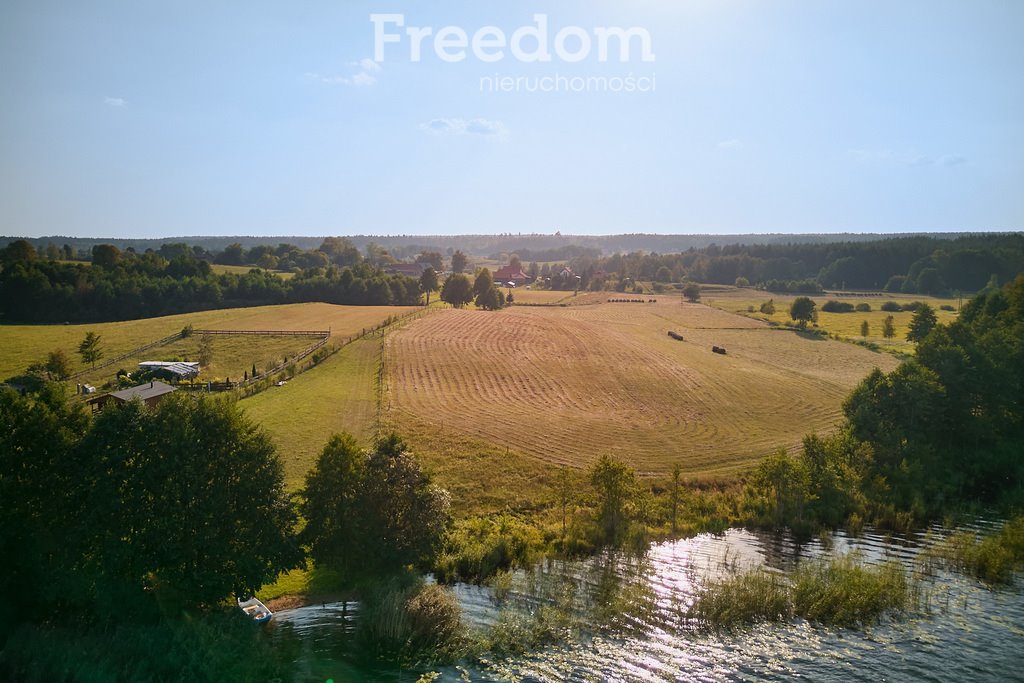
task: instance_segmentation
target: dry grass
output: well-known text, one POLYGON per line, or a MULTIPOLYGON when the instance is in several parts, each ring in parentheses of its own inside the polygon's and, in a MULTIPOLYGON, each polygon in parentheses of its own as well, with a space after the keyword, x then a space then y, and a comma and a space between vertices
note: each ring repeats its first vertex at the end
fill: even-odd
MULTIPOLYGON (((608 304, 547 308, 515 308, 493 313, 451 309, 413 322, 387 339, 388 420, 422 452, 465 452, 460 444, 489 444, 508 461, 585 467, 603 453, 613 453, 645 474, 664 475, 677 460, 690 475, 729 477, 779 445, 796 445, 807 431, 827 431, 839 421, 841 400, 872 367, 894 368, 895 358, 838 342, 805 339, 791 332, 773 331, 761 322, 673 299, 660 299, 658 304, 608 304), (710 353, 712 343, 728 348, 727 357, 710 353), (669 329, 684 334, 683 343, 666 336, 669 329)), ((495 466, 493 459, 474 466, 495 466)))
MULTIPOLYGON (((555 304, 572 297, 572 292, 546 290, 535 290, 523 288, 517 288, 512 290, 514 297, 514 302, 522 304, 555 304)), ((507 293, 507 289, 502 290, 507 293)))
MULTIPOLYGON (((939 323, 949 323, 956 319, 957 312, 940 310, 941 305, 957 306, 957 301, 920 295, 894 295, 884 294, 880 296, 853 297, 817 296, 810 297, 816 302, 818 313, 817 327, 843 338, 874 343, 884 350, 910 354, 914 353, 914 344, 905 340, 914 312, 906 311, 889 313, 881 310, 880 306, 889 300, 902 304, 918 301, 928 303, 935 311, 939 323), (866 303, 873 309, 869 312, 831 313, 821 311, 821 306, 831 298, 853 304, 866 303), (888 315, 893 315, 896 335, 893 339, 885 339, 882 335, 883 322, 888 315), (860 336, 860 327, 863 320, 869 323, 869 335, 865 337, 860 336)), ((731 288, 704 294, 701 301, 726 311, 785 324, 791 323, 788 309, 798 294, 782 295, 748 289, 731 288), (759 312, 760 305, 770 299, 774 301, 776 312, 770 316, 759 312), (750 306, 754 306, 754 313, 748 312, 750 306)))
MULTIPOLYGON (((0 325, 0 379, 23 372, 31 363, 44 360, 49 351, 63 349, 71 358, 77 371, 85 368, 77 354, 78 345, 88 331, 94 331, 102 337, 101 344, 107 358, 118 356, 146 343, 174 334, 190 323, 197 329, 270 329, 293 330, 331 329, 334 336, 342 338, 378 324, 389 316, 401 315, 416 308, 409 307, 340 306, 318 303, 224 309, 122 322, 75 325, 0 325)), ((263 360, 261 356, 252 359, 249 364, 263 360)))

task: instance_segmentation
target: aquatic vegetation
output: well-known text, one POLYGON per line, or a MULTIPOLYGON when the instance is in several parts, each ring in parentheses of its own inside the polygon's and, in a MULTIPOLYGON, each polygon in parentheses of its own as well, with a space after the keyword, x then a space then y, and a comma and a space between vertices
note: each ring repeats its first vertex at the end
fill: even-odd
POLYGON ((701 588, 694 603, 687 614, 687 618, 695 620, 701 628, 728 629, 761 621, 779 621, 789 619, 792 614, 788 585, 784 576, 758 568, 710 581, 701 588))
POLYGON ((803 565, 795 573, 791 590, 793 613, 797 616, 828 625, 852 627, 876 622, 887 615, 903 612, 910 603, 912 595, 910 583, 901 565, 893 560, 874 567, 862 564, 853 556, 845 555, 828 560, 803 565))
POLYGON ((814 561, 799 567, 790 577, 760 568, 737 573, 708 583, 700 590, 687 616, 703 628, 733 628, 762 621, 784 621, 798 616, 824 625, 850 627, 874 623, 886 616, 903 612, 912 601, 912 586, 899 562, 889 562, 876 566, 863 565, 855 556, 841 555, 825 560, 814 561))
POLYGON ((928 551, 928 560, 937 560, 942 564, 967 573, 989 584, 1009 584, 1013 582, 1014 572, 1024 567, 1024 515, 1020 515, 1007 522, 997 534, 979 538, 976 533, 969 531, 960 531, 951 535, 928 551))

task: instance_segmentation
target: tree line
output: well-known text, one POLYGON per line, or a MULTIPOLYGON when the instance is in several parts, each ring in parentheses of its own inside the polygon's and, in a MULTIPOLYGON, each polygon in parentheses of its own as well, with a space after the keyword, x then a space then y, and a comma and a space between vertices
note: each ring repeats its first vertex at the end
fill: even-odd
MULTIPOLYGON (((413 278, 385 273, 381 267, 361 258, 352 265, 341 266, 317 250, 319 264, 299 271, 287 281, 266 270, 254 269, 246 273, 215 273, 209 261, 198 258, 186 248, 169 260, 155 251, 142 254, 121 251, 110 245, 97 245, 93 250, 91 265, 39 259, 35 253, 14 242, 0 254, 0 320, 15 322, 75 322, 124 320, 220 308, 314 301, 350 305, 416 305, 420 299, 419 283, 413 278)), ((332 258, 345 260, 344 249, 332 258)))

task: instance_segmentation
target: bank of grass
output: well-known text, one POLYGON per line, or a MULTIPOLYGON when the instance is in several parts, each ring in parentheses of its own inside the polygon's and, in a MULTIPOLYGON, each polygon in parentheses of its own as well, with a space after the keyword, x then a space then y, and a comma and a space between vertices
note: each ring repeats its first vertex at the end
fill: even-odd
POLYGON ((906 611, 913 602, 915 587, 900 564, 894 561, 874 566, 864 564, 854 555, 840 555, 832 558, 804 563, 789 577, 760 568, 738 573, 707 583, 698 593, 688 615, 702 628, 731 629, 763 621, 784 621, 797 617, 825 625, 853 628, 866 626, 906 611))
POLYGON ((941 564, 968 574, 992 585, 1013 583, 1015 572, 1024 569, 1024 515, 1019 515, 1006 522, 998 533, 981 537, 970 531, 957 531, 928 550, 924 562, 937 561, 941 564))

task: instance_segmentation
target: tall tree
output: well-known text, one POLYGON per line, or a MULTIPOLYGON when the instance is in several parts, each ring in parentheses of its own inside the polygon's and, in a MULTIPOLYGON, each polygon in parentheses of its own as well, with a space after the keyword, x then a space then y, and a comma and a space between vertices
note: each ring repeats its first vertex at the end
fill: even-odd
POLYGON ((814 318, 816 304, 813 300, 806 296, 802 296, 796 298, 791 305, 790 310, 790 315, 791 319, 797 321, 800 327, 805 327, 808 321, 814 318))
POLYGON ((631 524, 637 487, 635 472, 623 463, 603 454, 590 470, 590 479, 597 498, 597 520, 602 542, 613 546, 622 545, 631 524))
POLYGON ((683 295, 691 302, 696 303, 700 298, 701 289, 699 284, 695 282, 688 282, 683 289, 683 295))
POLYGON ((870 329, 869 322, 865 320, 861 322, 860 331, 860 336, 864 337, 866 338, 869 334, 870 329))
POLYGON ((486 293, 488 289, 494 286, 494 282, 493 277, 488 268, 482 268, 475 278, 473 285, 473 292, 478 297, 486 293))
POLYGON ((419 288, 426 296, 426 305, 429 306, 430 294, 438 289, 438 284, 437 273, 433 267, 428 266, 423 272, 419 280, 419 288))
POLYGON ((432 252, 425 251, 417 255, 415 262, 429 264, 437 272, 443 271, 443 258, 440 252, 433 251, 432 252))
POLYGON ((441 290, 441 299, 458 309, 475 300, 472 284, 466 275, 459 273, 455 273, 447 278, 441 290))
POLYGON ((466 268, 468 261, 467 256, 460 250, 456 250, 451 257, 451 266, 453 273, 462 273, 466 268))
POLYGON ((343 434, 332 437, 309 474, 302 492, 301 510, 308 523, 301 537, 309 545, 311 556, 320 563, 346 573, 350 577, 398 570, 409 564, 425 570, 432 563, 450 523, 450 506, 447 492, 433 485, 402 441, 394 433, 379 441, 367 456, 362 453, 350 435, 343 434))
POLYGON ((104 356, 103 351, 100 345, 101 337, 94 332, 90 331, 79 345, 78 351, 84 362, 93 366, 104 356))
POLYGON ((882 333, 884 338, 889 339, 894 338, 896 334, 894 316, 889 315, 884 319, 883 324, 882 333))
POLYGON ((61 349, 57 349, 49 353, 44 367, 47 373, 52 380, 63 381, 72 374, 72 363, 66 352, 61 349))
POLYGON ((111 269, 117 266, 120 262, 122 257, 121 252, 116 246, 106 244, 95 245, 92 249, 92 263, 97 266, 107 269, 111 269))
POLYGON ((922 303, 915 313, 910 323, 908 333, 906 338, 909 341, 917 343, 923 340, 935 327, 937 323, 937 318, 933 309, 926 303, 922 303))
POLYGON ((360 528, 359 493, 365 473, 365 456, 351 435, 344 433, 331 436, 313 467, 306 476, 305 485, 301 493, 300 511, 307 524, 299 537, 310 549, 310 555, 320 566, 331 567, 346 574, 354 572, 362 565, 362 553, 354 551, 360 546, 360 528))

